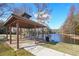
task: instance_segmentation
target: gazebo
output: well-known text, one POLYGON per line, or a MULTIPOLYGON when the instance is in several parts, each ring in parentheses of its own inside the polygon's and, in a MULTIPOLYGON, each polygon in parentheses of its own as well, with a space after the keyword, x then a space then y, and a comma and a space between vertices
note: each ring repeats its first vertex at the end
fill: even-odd
POLYGON ((37 22, 30 20, 30 18, 31 16, 27 14, 24 14, 22 16, 16 15, 15 14, 11 14, 11 16, 7 20, 4 25, 6 27, 6 36, 8 40, 8 34, 10 35, 10 38, 9 40, 11 45, 12 44, 12 33, 11 32, 12 27, 16 27, 16 35, 17 35, 17 39, 16 40, 17 40, 17 49, 19 49, 19 33, 20 33, 20 30, 19 30, 20 28, 27 28, 30 29, 30 28, 34 28, 35 29, 35 28, 42 28, 47 27, 41 24, 37 23, 37 22), (25 15, 27 16, 25 17, 25 15), (9 33, 8 33, 9 32, 9 33))

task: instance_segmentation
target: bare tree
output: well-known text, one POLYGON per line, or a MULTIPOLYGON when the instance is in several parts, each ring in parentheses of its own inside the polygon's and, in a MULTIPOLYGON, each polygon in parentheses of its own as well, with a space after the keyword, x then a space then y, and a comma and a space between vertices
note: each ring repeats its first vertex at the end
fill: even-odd
POLYGON ((43 24, 46 25, 47 25, 48 22, 50 18, 50 11, 51 13, 52 9, 48 8, 48 4, 44 3, 36 3, 33 5, 35 5, 37 9, 37 13, 34 14, 36 19, 37 19, 38 22, 43 24))
POLYGON ((23 8, 15 8, 12 10, 12 14, 13 13, 20 16, 25 12, 25 9, 23 8))
POLYGON ((24 3, 21 7, 16 7, 12 9, 11 8, 12 13, 13 13, 20 16, 24 13, 31 13, 32 9, 31 7, 27 7, 24 3))
MULTIPOLYGON (((0 3, 0 17, 2 17, 5 13, 4 8, 5 10, 5 7, 9 6, 5 3, 0 3)), ((4 23, 2 19, 0 19, 0 29, 3 25, 3 23, 4 23)))
POLYGON ((47 32, 45 33, 49 34, 49 31, 50 29, 48 25, 51 15, 50 12, 52 12, 52 8, 51 10, 48 6, 48 4, 44 3, 35 3, 34 5, 36 6, 37 10, 36 14, 35 12, 34 15, 37 21, 38 22, 48 27, 40 29, 42 30, 42 38, 44 38, 44 33, 47 32))
POLYGON ((5 13, 4 8, 8 6, 6 3, 0 3, 0 17, 5 13))
POLYGON ((3 26, 4 22, 3 20, 0 20, 0 28, 3 26))

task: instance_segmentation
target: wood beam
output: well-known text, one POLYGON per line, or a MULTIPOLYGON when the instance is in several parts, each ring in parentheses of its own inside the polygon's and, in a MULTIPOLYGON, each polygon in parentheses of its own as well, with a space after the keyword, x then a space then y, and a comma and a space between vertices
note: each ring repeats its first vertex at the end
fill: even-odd
MULTIPOLYGON (((36 34, 35 32, 34 32, 34 36, 35 44, 37 44, 36 39, 35 33, 36 34)), ((34 31, 37 31, 36 30, 36 26, 34 26, 34 31)))
POLYGON ((22 39, 22 34, 21 36, 22 32, 22 28, 18 28, 20 29, 20 39, 22 39))
POLYGON ((9 28, 10 32, 10 45, 12 43, 12 39, 11 30, 11 26, 9 27, 10 29, 9 28))
POLYGON ((17 39, 17 49, 19 49, 19 23, 18 22, 16 23, 17 33, 16 31, 17 39))
POLYGON ((6 38, 8 42, 8 27, 6 27, 6 38))

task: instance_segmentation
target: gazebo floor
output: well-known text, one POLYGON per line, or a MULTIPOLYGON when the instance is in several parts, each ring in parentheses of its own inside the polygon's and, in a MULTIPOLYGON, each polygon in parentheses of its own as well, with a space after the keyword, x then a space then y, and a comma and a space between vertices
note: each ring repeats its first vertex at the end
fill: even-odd
MULTIPOLYGON (((19 41, 19 48, 31 47, 38 44, 35 44, 35 41, 33 40, 23 39, 19 41)), ((17 41, 16 40, 12 40, 12 44, 10 44, 10 41, 7 41, 5 42, 15 50, 17 50, 17 41)), ((38 43, 40 44, 44 44, 44 42, 40 42, 42 43, 38 43)), ((38 41, 37 40, 37 42, 38 42, 38 41)))

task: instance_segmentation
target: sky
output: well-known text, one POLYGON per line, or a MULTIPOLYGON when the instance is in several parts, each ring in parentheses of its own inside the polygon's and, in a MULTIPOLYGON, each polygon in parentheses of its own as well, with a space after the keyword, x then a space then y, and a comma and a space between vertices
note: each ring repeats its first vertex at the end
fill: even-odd
MULTIPOLYGON (((70 11, 70 7, 73 5, 69 3, 50 3, 47 5, 49 6, 47 7, 52 9, 52 13, 51 11, 50 14, 51 18, 48 20, 50 20, 48 24, 48 26, 52 29, 58 29, 63 25, 66 20, 68 16, 70 11)), ((1 19, 6 21, 7 20, 7 16, 11 15, 10 14, 10 11, 7 10, 9 7, 12 8, 26 6, 27 7, 31 7, 32 8, 32 12, 31 10, 29 14, 31 15, 33 20, 34 19, 35 19, 33 14, 31 14, 30 13, 35 12, 34 13, 38 10, 37 9, 34 5, 33 3, 25 3, 27 4, 19 3, 17 3, 13 4, 8 4, 9 6, 3 9, 7 11, 5 14, 7 15, 0 18, 1 19)), ((77 6, 77 4, 73 4, 76 6, 77 6)))

